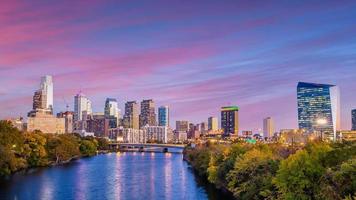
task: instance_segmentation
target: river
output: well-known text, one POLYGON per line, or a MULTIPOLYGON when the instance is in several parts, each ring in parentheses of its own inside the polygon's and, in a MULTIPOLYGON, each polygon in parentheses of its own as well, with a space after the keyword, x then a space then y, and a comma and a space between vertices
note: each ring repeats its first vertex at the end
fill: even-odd
POLYGON ((156 153, 122 152, 120 153, 111 153, 77 160, 65 165, 46 168, 36 169, 26 173, 16 174, 5 180, 0 180, 0 199, 28 200, 35 199, 54 200, 63 199, 67 200, 74 199, 85 199, 92 200, 101 199, 105 200, 118 199, 130 200, 169 199, 185 200, 190 199, 208 199, 212 200, 223 199, 229 199, 230 197, 224 194, 194 175, 193 171, 189 166, 182 158, 182 154, 172 153, 156 153))

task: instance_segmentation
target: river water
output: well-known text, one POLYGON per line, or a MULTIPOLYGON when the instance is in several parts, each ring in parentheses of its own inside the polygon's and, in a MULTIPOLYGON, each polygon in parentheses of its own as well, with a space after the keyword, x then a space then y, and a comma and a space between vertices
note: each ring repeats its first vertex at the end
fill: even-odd
POLYGON ((52 200, 63 199, 67 200, 74 199, 96 199, 110 199, 138 200, 175 199, 179 200, 194 199, 208 199, 212 200, 223 199, 229 199, 230 197, 224 194, 194 175, 193 171, 189 166, 182 158, 182 154, 170 153, 145 153, 133 152, 129 153, 122 152, 120 153, 111 153, 77 160, 65 165, 33 170, 25 174, 16 174, 5 180, 0 180, 0 199, 10 199, 27 200, 36 199, 52 200))

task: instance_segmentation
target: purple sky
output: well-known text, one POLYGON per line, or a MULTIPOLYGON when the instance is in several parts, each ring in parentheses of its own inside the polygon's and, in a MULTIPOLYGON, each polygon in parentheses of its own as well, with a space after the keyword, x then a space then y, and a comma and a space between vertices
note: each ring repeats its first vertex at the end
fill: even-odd
POLYGON ((219 107, 226 105, 240 105, 240 122, 241 130, 254 130, 262 127, 262 119, 269 116, 275 118, 277 128, 297 128, 296 87, 298 81, 334 84, 339 85, 341 90, 342 129, 350 129, 351 109, 356 107, 356 1, 236 1, 165 1, 109 1, 105 4, 99 1, 42 1, 31 2, 9 0, 0 3, 0 118, 21 116, 25 116, 32 106, 32 95, 39 85, 40 77, 46 74, 54 75, 55 111, 65 110, 64 98, 70 103, 70 108, 73 109, 73 96, 81 89, 93 102, 93 111, 102 111, 106 97, 117 98, 122 109, 125 101, 151 98, 156 101, 156 106, 167 105, 171 106, 171 125, 176 120, 189 120, 195 122, 207 121, 208 116, 219 116, 219 107))

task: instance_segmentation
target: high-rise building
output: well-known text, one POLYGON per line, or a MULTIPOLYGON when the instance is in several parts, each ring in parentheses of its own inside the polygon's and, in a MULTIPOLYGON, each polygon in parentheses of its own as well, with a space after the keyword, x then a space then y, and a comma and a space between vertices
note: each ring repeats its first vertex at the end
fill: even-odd
POLYGON ((53 113, 53 85, 51 76, 46 76, 41 78, 41 80, 40 89, 36 90, 33 96, 33 110, 28 113, 28 117, 35 117, 38 113, 52 115, 53 113))
POLYGON ((158 108, 158 125, 161 126, 169 126, 169 107, 167 106, 162 106, 158 108))
POLYGON ((236 134, 238 134, 239 129, 238 120, 238 114, 239 108, 236 106, 227 106, 221 108, 221 127, 223 130, 225 135, 236 134))
POLYGON ((181 132, 188 132, 189 128, 189 122, 187 121, 176 121, 176 131, 181 132))
POLYGON ((356 131, 356 109, 352 110, 352 130, 355 131, 356 131))
POLYGON ((339 89, 336 85, 320 84, 299 82, 297 88, 298 112, 298 120, 299 128, 311 132, 317 131, 321 133, 323 138, 335 140, 336 138, 336 132, 340 127, 340 104, 339 89))
POLYGON ((139 110, 138 105, 136 101, 130 101, 126 103, 125 104, 125 113, 124 117, 123 122, 124 127, 127 128, 139 129, 139 110))
POLYGON ((216 117, 209 117, 208 120, 208 130, 211 131, 217 131, 218 129, 218 118, 216 117))
POLYGON ((200 126, 200 131, 202 135, 203 133, 203 135, 207 133, 208 129, 208 123, 206 122, 201 122, 199 126, 200 126))
POLYGON ((147 125, 152 126, 156 126, 156 121, 155 106, 154 101, 151 99, 147 100, 143 100, 141 103, 141 113, 139 117, 140 128, 147 125))
POLYGON ((52 76, 47 75, 41 78, 41 82, 40 86, 43 96, 46 107, 44 108, 47 109, 51 110, 52 113, 53 111, 53 85, 52 76))
POLYGON ((263 133, 265 138, 269 138, 273 137, 273 136, 275 132, 275 128, 274 121, 271 117, 268 117, 263 120, 263 133))
POLYGON ((118 116, 119 112, 118 103, 116 99, 114 98, 107 98, 105 104, 105 109, 104 113, 106 117, 113 116, 117 118, 120 116, 118 116))
POLYGON ((74 121, 79 121, 83 120, 83 114, 84 110, 87 114, 91 114, 92 112, 91 102, 84 94, 80 92, 74 98, 74 121))
POLYGON ((112 98, 107 98, 105 104, 104 114, 105 112, 105 118, 109 119, 109 127, 112 128, 116 128, 118 126, 119 122, 119 112, 118 103, 116 99, 112 98))
POLYGON ((166 126, 149 126, 147 125, 143 127, 143 131, 144 130, 146 134, 147 142, 160 143, 167 143, 168 139, 168 127, 166 126))

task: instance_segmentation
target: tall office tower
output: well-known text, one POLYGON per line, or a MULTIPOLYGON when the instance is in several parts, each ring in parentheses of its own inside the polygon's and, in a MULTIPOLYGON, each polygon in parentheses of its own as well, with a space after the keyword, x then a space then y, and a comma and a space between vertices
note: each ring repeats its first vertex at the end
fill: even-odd
POLYGON ((119 122, 119 112, 118 103, 116 99, 112 98, 107 98, 105 104, 104 115, 105 113, 105 118, 109 119, 109 127, 111 128, 115 128, 118 126, 119 122))
POLYGON ((45 109, 47 109, 51 110, 52 113, 53 111, 53 85, 52 76, 47 75, 41 78, 41 80, 40 88, 41 88, 45 103, 46 103, 46 105, 45 109))
POLYGON ((169 126, 169 107, 167 106, 162 106, 158 108, 158 125, 161 126, 169 126))
POLYGON ((274 121, 271 117, 268 117, 263 120, 263 133, 265 138, 269 138, 273 137, 273 136, 275 132, 275 128, 274 121))
POLYGON ((216 117, 209 117, 208 120, 208 130, 211 131, 217 131, 218 129, 218 118, 216 117))
POLYGON ((147 125, 152 126, 156 126, 156 118, 155 109, 155 105, 152 99, 148 99, 150 100, 143 100, 141 103, 141 113, 139 117, 139 121, 140 127, 141 128, 147 125))
POLYGON ((84 94, 80 92, 74 98, 74 121, 79 121, 83 120, 83 112, 86 112, 86 114, 91 114, 92 112, 91 102, 84 94))
POLYGON ((123 121, 124 124, 123 124, 125 128, 128 128, 139 129, 139 110, 138 105, 136 101, 130 101, 126 103, 125 104, 125 113, 123 121))
POLYGON ((340 104, 339 89, 336 85, 319 84, 311 83, 299 82, 297 88, 298 112, 298 120, 299 128, 311 132, 315 131, 319 131, 322 133, 322 137, 335 140, 336 138, 336 132, 340 127, 340 104))
POLYGON ((105 116, 113 116, 118 118, 119 112, 118 103, 116 99, 114 98, 107 98, 105 104, 105 108, 104 112, 105 116))
POLYGON ((43 90, 39 90, 35 91, 33 98, 33 110, 36 111, 34 110, 45 109, 46 107, 46 103, 45 99, 46 100, 45 96, 42 91, 43 90))
POLYGON ((356 109, 352 110, 352 130, 355 131, 356 131, 356 109))
POLYGON ((189 128, 189 122, 187 121, 176 121, 176 131, 179 132, 188 132, 189 128))
POLYGON ((238 134, 239 129, 238 120, 238 114, 239 108, 236 106, 227 106, 221 108, 221 128, 223 129, 224 133, 224 135, 237 134, 238 134))

